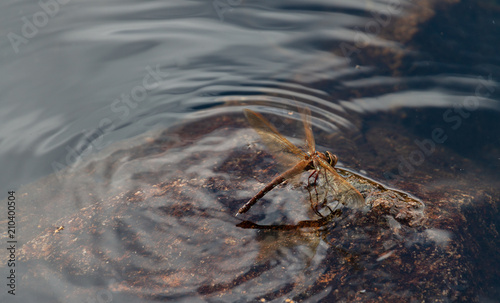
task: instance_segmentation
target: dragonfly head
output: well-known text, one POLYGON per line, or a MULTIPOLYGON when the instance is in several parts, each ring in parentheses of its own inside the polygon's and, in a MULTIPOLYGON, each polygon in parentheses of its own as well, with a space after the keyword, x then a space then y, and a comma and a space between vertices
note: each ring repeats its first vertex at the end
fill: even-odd
POLYGON ((330 152, 328 151, 326 151, 325 154, 327 162, 333 167, 335 166, 338 160, 338 157, 330 152))

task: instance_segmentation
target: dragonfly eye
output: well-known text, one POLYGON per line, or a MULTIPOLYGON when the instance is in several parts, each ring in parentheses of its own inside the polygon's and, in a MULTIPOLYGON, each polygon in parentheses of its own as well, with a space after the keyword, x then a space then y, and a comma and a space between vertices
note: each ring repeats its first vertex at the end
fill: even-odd
POLYGON ((328 151, 326 151, 326 157, 329 164, 333 167, 336 165, 338 159, 337 156, 328 151))

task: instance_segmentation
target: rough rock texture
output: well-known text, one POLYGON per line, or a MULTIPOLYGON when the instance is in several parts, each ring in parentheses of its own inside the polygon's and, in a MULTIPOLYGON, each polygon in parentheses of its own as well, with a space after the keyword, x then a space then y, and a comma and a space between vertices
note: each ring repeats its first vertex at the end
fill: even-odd
MULTIPOLYGON (((251 223, 245 225, 233 215, 239 207, 279 171, 270 155, 263 152, 252 130, 237 128, 245 124, 242 118, 219 117, 179 128, 126 141, 63 173, 61 182, 52 175, 28 187, 17 197, 26 207, 19 226, 23 227, 24 244, 19 254, 19 261, 23 269, 22 283, 36 293, 55 296, 65 302, 80 302, 82 297, 100 296, 123 302, 138 302, 151 300, 243 302, 272 300, 361 302, 477 301, 483 292, 484 281, 498 276, 497 259, 491 258, 498 247, 497 224, 498 210, 497 189, 465 159, 442 148, 436 148, 435 158, 453 157, 456 165, 469 170, 467 175, 450 177, 450 170, 433 170, 432 176, 423 171, 433 166, 431 159, 409 178, 397 180, 398 189, 410 192, 422 201, 346 170, 338 171, 365 196, 368 206, 363 212, 345 209, 331 220, 323 221, 309 210, 306 188, 285 185, 272 191, 243 218, 251 223), (202 131, 202 125, 213 125, 202 131)), ((386 146, 398 146, 401 134, 397 129, 393 136, 384 136, 385 140, 367 140, 358 147, 370 152, 360 153, 359 163, 367 163, 367 174, 384 175, 377 167, 392 157, 386 146)), ((352 160, 339 149, 339 158, 347 163, 352 160)), ((375 124, 368 129, 376 133, 385 129, 375 124)), ((319 134, 316 141, 324 143, 329 139, 319 134)), ((390 171, 398 164, 394 163, 383 168, 390 171)))

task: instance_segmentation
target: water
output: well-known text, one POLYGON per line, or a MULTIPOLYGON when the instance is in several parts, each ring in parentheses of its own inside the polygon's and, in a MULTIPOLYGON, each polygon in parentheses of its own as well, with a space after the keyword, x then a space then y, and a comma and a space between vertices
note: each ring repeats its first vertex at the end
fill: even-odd
MULTIPOLYGON (((68 1, 17 2, 2 3, 0 48, 2 105, 0 139, 1 191, 18 190, 20 244, 32 248, 45 243, 56 253, 40 256, 35 252, 20 251, 18 289, 22 301, 105 302, 142 302, 146 300, 228 302, 259 300, 340 301, 389 299, 410 301, 423 299, 495 302, 500 292, 498 251, 499 108, 499 68, 498 45, 500 14, 498 1, 282 1, 268 2, 230 1, 68 1), (298 231, 287 234, 238 228, 234 211, 279 172, 270 156, 255 156, 264 148, 245 122, 241 110, 248 107, 264 113, 287 137, 300 138, 300 124, 287 119, 297 106, 311 107, 317 148, 337 153, 341 165, 389 186, 411 193, 424 201, 429 222, 419 227, 406 226, 389 215, 381 224, 374 217, 357 227, 338 234, 334 228, 323 234, 298 231), (386 262, 411 264, 420 269, 433 263, 417 264, 418 256, 441 256, 425 283, 414 284, 410 277, 422 277, 408 266, 407 274, 386 268, 386 262), (155 196, 154 187, 178 189, 189 188, 182 199, 161 192, 155 196), (406 240, 371 229, 379 223, 389 230, 398 230, 412 238, 406 240), (385 245, 366 252, 369 236, 379 233, 385 245), (233 156, 256 169, 255 173, 245 174, 233 156), (446 288, 440 296, 431 290, 437 286, 446 288), (184 199, 195 201, 185 207, 177 204, 184 199), (388 285, 401 280, 402 289, 388 285), (33 182, 28 197, 24 186, 33 182), (89 218, 88 222, 75 223, 78 218, 89 218), (129 202, 143 195, 138 205, 129 202), (58 233, 53 232, 61 224, 66 228, 58 233), (462 280, 453 280, 452 275, 464 275, 462 280), (141 246, 140 260, 133 256, 141 246), (445 258, 453 252, 461 258, 445 258), (79 253, 66 244, 75 243, 79 253), (451 276, 437 275, 448 270, 451 276), (393 291, 393 298, 383 291, 393 291)), ((282 200, 292 204, 297 192, 287 187, 273 192, 245 218, 261 224, 295 223, 311 217, 299 202, 285 209, 282 200)), ((12 300, 4 285, 1 296, 12 300)))

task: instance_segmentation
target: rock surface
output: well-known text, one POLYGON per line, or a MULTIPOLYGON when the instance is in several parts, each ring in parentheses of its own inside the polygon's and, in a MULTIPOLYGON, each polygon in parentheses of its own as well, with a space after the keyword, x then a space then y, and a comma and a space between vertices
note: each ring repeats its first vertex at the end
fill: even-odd
MULTIPOLYGON (((271 301, 275 299, 301 301, 376 302, 477 301, 483 291, 481 280, 498 276, 498 266, 487 265, 498 261, 484 259, 498 247, 498 235, 494 221, 498 216, 497 188, 473 164, 444 148, 436 147, 434 154, 409 177, 393 179, 392 186, 415 195, 418 199, 344 169, 338 171, 363 194, 369 207, 359 212, 345 210, 337 217, 319 226, 290 227, 305 221, 315 222, 319 219, 310 212, 305 188, 283 185, 268 194, 243 218, 257 225, 243 227, 234 213, 250 197, 279 172, 271 156, 263 151, 253 130, 245 128, 243 117, 220 116, 165 131, 141 136, 118 144, 60 174, 47 177, 27 187, 17 195, 24 208, 19 224, 25 242, 19 254, 19 262, 23 271, 22 283, 34 293, 52 295, 65 302, 85 302, 82 297, 112 298, 121 302, 145 302, 152 300, 227 302, 271 301), (466 169, 467 174, 457 174, 435 167, 433 158, 453 158, 456 166, 466 169)), ((339 148, 339 159, 345 163, 370 163, 365 168, 369 175, 382 176, 384 172, 397 170, 396 154, 406 154, 399 146, 412 146, 404 141, 413 139, 398 129, 389 130, 382 125, 372 124, 358 148, 363 151, 356 162, 339 148), (384 141, 374 139, 384 131, 384 141)), ((321 144, 342 142, 319 133, 316 139, 321 144)))

